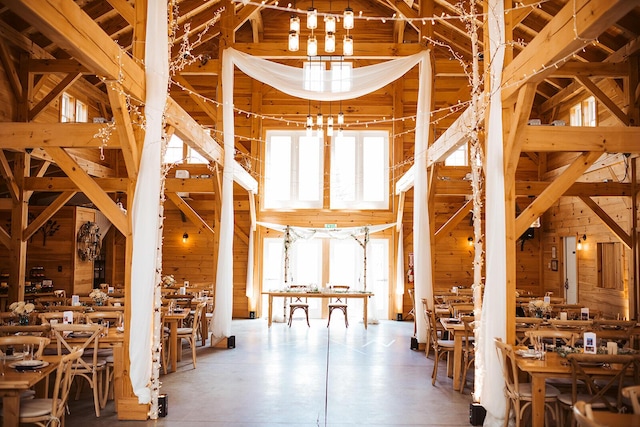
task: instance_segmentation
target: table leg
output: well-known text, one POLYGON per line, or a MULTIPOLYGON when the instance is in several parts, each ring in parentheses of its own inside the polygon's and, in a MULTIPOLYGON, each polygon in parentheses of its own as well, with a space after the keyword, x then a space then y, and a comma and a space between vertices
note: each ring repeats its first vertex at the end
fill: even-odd
POLYGON ((364 301, 363 306, 363 310, 364 320, 363 318, 364 328, 367 329, 368 329, 368 301, 369 297, 367 296, 366 295, 363 299, 364 301))
POLYGON ((459 388, 461 372, 462 356, 462 332, 454 333, 454 340, 453 375, 453 386, 454 390, 458 390, 459 388))
POLYGON ((545 419, 545 408, 544 404, 546 391, 545 388, 545 376, 532 375, 532 406, 531 411, 533 415, 532 423, 533 427, 543 427, 545 419))
POLYGON ((175 372, 177 368, 178 354, 178 349, 177 326, 177 321, 171 321, 170 324, 170 367, 169 372, 175 372))
POLYGON ((268 300, 268 327, 271 327, 272 323, 272 319, 273 303, 273 296, 271 295, 269 295, 268 300))
POLYGON ((19 424, 19 413, 20 397, 19 392, 11 395, 5 395, 3 398, 3 426, 8 427, 17 427, 19 424))

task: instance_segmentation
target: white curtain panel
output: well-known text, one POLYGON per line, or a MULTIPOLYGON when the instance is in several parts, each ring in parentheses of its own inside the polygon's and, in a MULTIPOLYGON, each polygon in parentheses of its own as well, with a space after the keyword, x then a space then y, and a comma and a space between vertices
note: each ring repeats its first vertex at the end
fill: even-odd
POLYGON ((505 207, 502 106, 501 97, 502 72, 504 59, 504 8, 502 0, 490 0, 488 17, 490 58, 492 58, 490 68, 490 79, 491 91, 487 134, 486 173, 486 279, 478 345, 476 353, 477 361, 476 389, 480 391, 480 402, 487 411, 484 426, 503 425, 506 402, 504 394, 504 381, 494 342, 494 337, 506 338, 506 271, 503 263, 506 258, 505 207))
MULTIPOLYGON (((392 60, 382 63, 353 69, 350 89, 342 92, 332 92, 332 85, 327 84, 324 91, 304 90, 304 73, 302 68, 288 66, 252 56, 228 47, 223 53, 222 66, 223 110, 225 165, 233 165, 234 141, 234 116, 233 103, 234 65, 247 75, 292 96, 308 100, 331 101, 352 99, 370 93, 395 81, 416 65, 420 66, 420 82, 417 111, 416 146, 416 163, 420 154, 422 173, 416 175, 416 180, 422 179, 421 189, 423 193, 416 200, 420 221, 414 220, 414 235, 417 239, 413 245, 422 248, 414 251, 425 259, 430 259, 430 243, 428 217, 426 211, 426 151, 428 138, 431 98, 431 66, 429 52, 426 50, 410 56, 392 60), (420 231, 416 233, 416 226, 420 231)), ((225 167, 223 177, 222 206, 219 253, 216 282, 216 300, 212 322, 213 337, 223 338, 231 335, 232 306, 233 300, 233 186, 233 173, 225 167)), ((432 299, 432 288, 430 262, 416 267, 416 297, 420 296, 432 299)), ((426 325, 422 319, 418 328, 426 338, 426 325)), ((330 76, 324 76, 325 81, 330 81, 330 76)))
POLYGON ((132 220, 133 246, 131 276, 131 303, 135 308, 131 313, 130 336, 129 358, 130 362, 129 374, 134 392, 141 404, 151 403, 150 381, 152 372, 152 350, 154 289, 156 285, 160 221, 161 159, 163 120, 168 84, 168 55, 167 2, 149 2, 147 14, 147 42, 145 46, 146 82, 146 97, 145 104, 146 130, 139 171, 131 212, 132 220))

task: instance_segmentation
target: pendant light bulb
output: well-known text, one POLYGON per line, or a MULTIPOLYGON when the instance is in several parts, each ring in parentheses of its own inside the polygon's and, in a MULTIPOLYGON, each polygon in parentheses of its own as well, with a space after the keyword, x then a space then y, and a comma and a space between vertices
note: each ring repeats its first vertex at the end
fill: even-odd
POLYGON ((307 117, 306 123, 307 127, 312 127, 313 125, 313 117, 309 114, 307 117))
POLYGON ((327 131, 326 132, 329 137, 333 136, 333 128, 332 124, 330 127, 328 124, 327 129, 327 131))
POLYGON ((322 128, 323 126, 323 117, 322 113, 319 113, 317 116, 317 118, 316 123, 319 128, 322 128))
POLYGON ((308 125, 306 127, 306 136, 308 137, 312 137, 312 130, 313 130, 312 126, 308 125))
POLYGON ((333 33, 327 33, 325 36, 325 52, 330 53, 336 52, 335 51, 335 34, 333 33))
POLYGON ((353 39, 351 35, 345 35, 343 41, 343 55, 346 56, 352 56, 353 54, 353 39))
POLYGON ((307 56, 317 56, 317 40, 315 36, 309 36, 307 43, 307 56))
POLYGON ((300 18, 296 15, 292 15, 290 18, 290 32, 293 31, 297 33, 301 32, 300 31, 300 18))
POLYGON ((354 10, 349 7, 348 7, 344 10, 343 17, 343 28, 348 30, 354 28, 354 10))
POLYGON ((342 112, 340 112, 337 117, 337 123, 340 125, 344 124, 344 113, 342 112))
POLYGON ((329 116, 327 119, 327 126, 329 126, 333 127, 334 121, 333 116, 329 116))
POLYGON ((298 32, 292 31, 289 32, 288 45, 288 50, 292 52, 297 52, 299 49, 299 36, 298 32))
POLYGON ((183 243, 187 243, 189 236, 187 232, 185 232, 182 237, 182 239, 183 243))
POLYGON ((335 33, 336 31, 336 18, 333 16, 325 16, 324 20, 325 24, 325 32, 328 33, 335 33))
POLYGON ((307 10, 307 22, 306 24, 307 28, 313 30, 317 28, 317 9, 316 9, 312 7, 307 10))
POLYGON ((338 137, 342 137, 343 135, 343 129, 341 126, 338 130, 338 137))

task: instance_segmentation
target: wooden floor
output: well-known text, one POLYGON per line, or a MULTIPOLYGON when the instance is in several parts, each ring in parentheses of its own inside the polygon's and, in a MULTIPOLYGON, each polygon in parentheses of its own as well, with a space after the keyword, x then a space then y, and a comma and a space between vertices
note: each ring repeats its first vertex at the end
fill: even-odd
POLYGON ((346 329, 341 317, 335 315, 330 328, 326 328, 326 320, 313 320, 309 329, 305 320, 296 318, 291 328, 282 323, 275 323, 269 330, 264 319, 234 321, 231 327, 236 340, 236 349, 198 348, 197 369, 193 370, 187 348, 177 372, 161 377, 163 393, 168 394, 168 415, 153 422, 118 421, 110 402, 99 419, 95 418, 89 396, 70 402, 71 413, 66 420, 66 426, 108 425, 131 426, 153 425, 158 426, 454 426, 470 426, 468 412, 471 399, 468 388, 465 395, 453 391, 443 362, 436 387, 431 385, 433 357, 426 359, 423 351, 410 351, 410 340, 413 330, 412 322, 382 321, 365 331, 361 322, 350 318, 350 327, 346 329))

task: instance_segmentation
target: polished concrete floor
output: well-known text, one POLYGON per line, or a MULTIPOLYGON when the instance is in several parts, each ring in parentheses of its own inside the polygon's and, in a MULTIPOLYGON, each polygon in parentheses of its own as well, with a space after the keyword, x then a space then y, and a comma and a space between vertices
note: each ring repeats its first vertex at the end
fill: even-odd
POLYGON ((270 329, 263 319, 233 321, 232 329, 237 344, 234 349, 199 347, 197 351, 197 369, 193 369, 187 348, 176 372, 161 376, 162 392, 168 395, 168 415, 155 421, 140 422, 118 421, 111 401, 97 420, 89 396, 70 402, 71 413, 66 419, 67 427, 95 425, 139 426, 143 425, 172 426, 230 426, 237 427, 260 426, 470 426, 468 411, 471 398, 468 387, 464 395, 453 391, 451 378, 447 378, 444 362, 440 365, 438 382, 432 387, 433 353, 428 360, 422 351, 413 351, 409 348, 414 325, 410 322, 381 321, 365 330, 361 322, 352 321, 347 329, 339 316, 334 316, 330 328, 326 328, 326 320, 312 320, 310 329, 302 318, 295 319, 291 328, 282 323, 274 323, 270 329))

